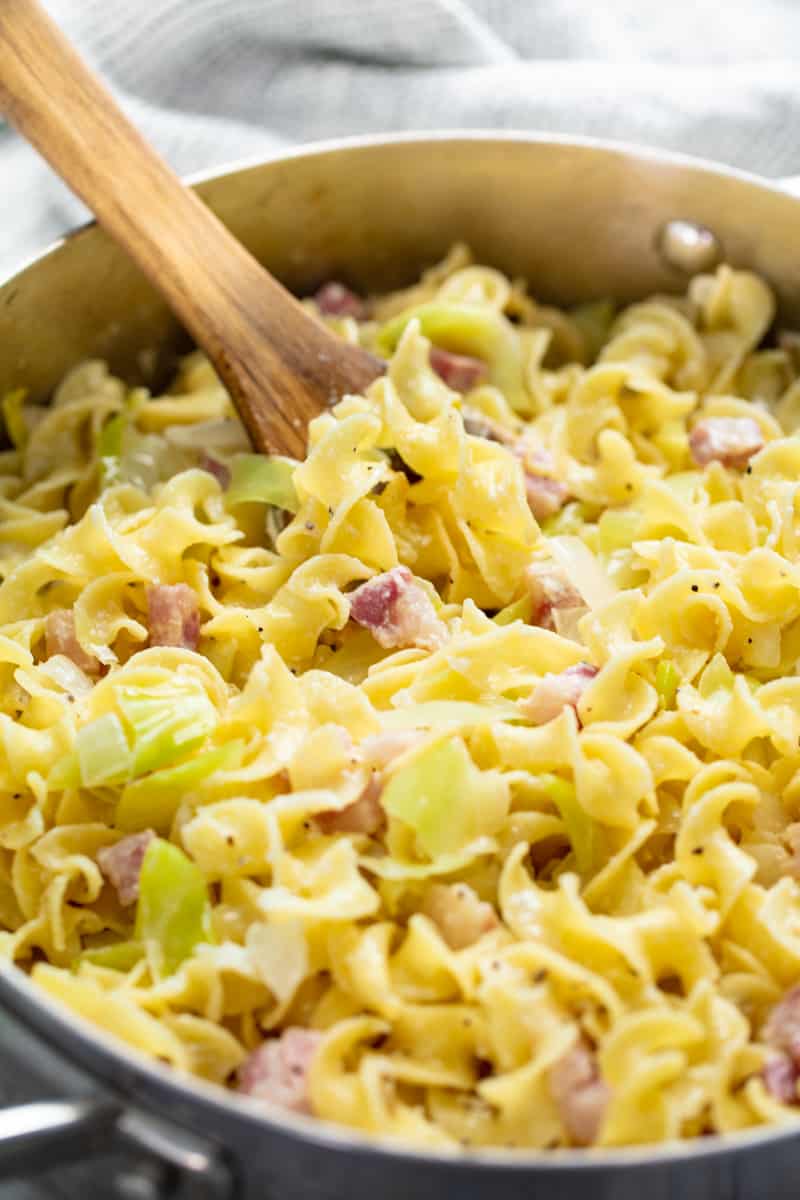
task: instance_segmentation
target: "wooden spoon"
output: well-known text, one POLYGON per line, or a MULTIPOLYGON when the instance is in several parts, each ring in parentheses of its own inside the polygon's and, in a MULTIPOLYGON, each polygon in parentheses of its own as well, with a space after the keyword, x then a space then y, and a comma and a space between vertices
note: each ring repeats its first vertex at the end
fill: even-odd
POLYGON ((0 0, 0 109, 94 213, 105 228, 138 265, 207 354, 229 390, 256 450, 304 457, 308 421, 346 393, 360 392, 385 369, 381 360, 338 339, 321 325, 255 260, 143 139, 36 0, 0 0))

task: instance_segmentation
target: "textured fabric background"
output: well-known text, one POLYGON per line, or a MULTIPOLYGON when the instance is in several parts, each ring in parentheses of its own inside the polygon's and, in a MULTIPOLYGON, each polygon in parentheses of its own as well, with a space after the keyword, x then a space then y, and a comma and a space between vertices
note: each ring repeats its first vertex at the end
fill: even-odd
MULTIPOLYGON (((800 172, 800 1, 791 0, 443 0, 46 0, 53 14, 110 81, 133 116, 180 171, 192 171, 301 140, 373 131, 441 127, 513 127, 610 136, 685 150, 772 175, 800 172)), ((82 217, 82 209, 8 130, 0 130, 0 275, 82 217)))
MULTIPOLYGON (((373 131, 424 128, 493 127, 550 130, 627 139, 699 154, 774 176, 800 172, 800 0, 491 0, 46 0, 53 14, 109 81, 132 116, 180 171, 190 172, 299 141, 373 131)), ((0 276, 86 215, 26 147, 0 124, 0 276)), ((72 1196, 102 1200, 114 1194, 111 1168, 104 1166, 50 1173, 37 1183, 0 1186, 2 1197, 24 1200, 72 1196)), ((41 1088, 31 1077, 0 1068, 0 1091, 19 1100, 41 1088)), ((0 1063, 6 1033, 0 1020, 0 1063)))

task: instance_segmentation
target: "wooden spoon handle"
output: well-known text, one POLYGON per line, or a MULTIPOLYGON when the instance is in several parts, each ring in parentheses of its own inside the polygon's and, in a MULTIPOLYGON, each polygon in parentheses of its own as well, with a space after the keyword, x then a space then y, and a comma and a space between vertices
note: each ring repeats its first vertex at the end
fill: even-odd
POLYGON ((203 346, 228 387, 257 449, 303 456, 308 421, 345 392, 360 391, 380 373, 383 364, 356 347, 347 346, 328 332, 255 260, 153 150, 123 114, 112 98, 36 0, 0 0, 0 109, 95 213, 101 224, 130 254, 199 344, 203 346))

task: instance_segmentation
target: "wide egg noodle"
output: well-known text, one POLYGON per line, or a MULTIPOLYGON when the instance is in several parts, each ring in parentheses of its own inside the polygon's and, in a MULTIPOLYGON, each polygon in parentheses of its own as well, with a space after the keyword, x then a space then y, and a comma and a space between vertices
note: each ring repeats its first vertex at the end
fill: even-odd
POLYGON ((409 289, 369 300, 369 319, 329 318, 337 334, 389 357, 386 375, 311 422, 308 458, 293 468, 294 511, 227 501, 225 476, 249 445, 225 391, 202 353, 187 356, 167 393, 130 389, 95 360, 67 375, 46 410, 22 401, 12 447, 0 456, 0 948, 54 998, 145 1054, 224 1086, 263 1039, 300 1024, 324 1034, 307 1080, 314 1115, 381 1137, 449 1151, 467 1145, 547 1150, 575 1142, 550 1084, 563 1057, 589 1045, 608 1093, 599 1146, 651 1143, 795 1120, 797 1110, 771 1097, 760 1075, 769 1053, 758 1038, 767 1012, 800 977, 800 875, 788 828, 800 818, 800 526, 800 379, 791 348, 762 345, 775 305, 764 281, 726 266, 692 281, 685 296, 654 296, 617 311, 605 301, 562 311, 537 303, 522 282, 475 263, 460 245, 409 289), (214 755, 215 769, 165 793, 148 773, 126 797, 138 799, 203 878, 209 903, 202 934, 170 974, 135 950, 115 963, 102 955, 136 938, 134 906, 122 905, 100 868, 101 850, 114 844, 125 778, 87 785, 63 770, 92 721, 123 718, 130 694, 175 695, 205 713, 204 742, 189 753, 214 755), (384 826, 334 831, 327 822, 364 796, 376 764, 365 746, 412 733, 385 779, 449 745, 464 769, 457 821, 427 847, 395 812, 384 826), (441 631, 440 645, 386 648, 349 618, 352 589, 402 564, 426 590, 441 631), (561 633, 529 623, 526 568, 553 562, 553 537, 581 539, 608 585, 561 633), (747 416, 756 422, 766 444, 743 471, 692 463, 689 437, 699 419, 747 416), (148 586, 186 584, 198 598, 198 649, 149 645, 148 586), (451 946, 426 903, 437 887, 462 882, 500 918, 470 945, 451 946), (435 310, 447 349, 468 353, 477 337, 490 358, 488 376, 462 396, 431 368, 424 325, 435 310), (599 669, 576 706, 537 727, 526 717, 526 699, 543 680, 587 661, 599 669), (47 615, 71 608, 79 646, 99 664, 91 677, 64 655, 44 656, 47 615), (526 469, 563 481, 570 502, 539 523, 526 502, 526 469), (577 828, 584 832, 584 856, 571 846, 577 828))

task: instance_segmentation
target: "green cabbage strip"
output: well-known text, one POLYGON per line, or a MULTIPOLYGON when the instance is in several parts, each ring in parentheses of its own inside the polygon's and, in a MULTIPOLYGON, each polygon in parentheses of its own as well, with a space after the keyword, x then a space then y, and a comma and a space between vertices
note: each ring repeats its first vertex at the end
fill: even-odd
POLYGON ((147 689, 121 685, 116 690, 121 717, 115 713, 107 713, 84 726, 76 735, 73 751, 54 767, 48 779, 48 786, 54 790, 82 786, 87 788, 118 785, 173 764, 196 751, 217 726, 217 710, 202 689, 177 682, 166 686, 147 689))
POLYGON ((243 755, 244 743, 239 739, 201 753, 178 765, 160 770, 127 784, 120 797, 115 814, 115 824, 119 829, 132 832, 150 828, 161 834, 169 833, 175 815, 186 794, 203 784, 213 773, 239 766, 243 755))
POLYGON ((671 709, 674 705, 681 679, 680 673, 673 662, 665 659, 659 662, 657 667, 655 685, 663 709, 671 709))
POLYGON ((211 940, 209 903, 206 882, 199 868, 180 849, 157 837, 148 846, 141 868, 135 923, 135 939, 145 944, 157 976, 172 975, 199 943, 211 940))
POLYGON ((389 321, 380 329, 377 340, 378 350, 387 357, 393 352, 410 321, 417 318, 422 334, 436 345, 449 350, 474 356, 487 364, 490 381, 504 392, 509 404, 517 411, 527 411, 530 407, 530 399, 525 388, 520 344, 516 329, 502 314, 472 305, 434 302, 410 308, 389 321))
POLYGON ((290 458, 252 454, 241 454, 233 461, 230 482, 225 495, 227 507, 254 502, 265 503, 295 513, 299 510, 299 503, 293 481, 294 472, 298 464, 290 458))
POLYGON ((616 550, 630 547, 637 537, 641 526, 641 515, 633 510, 622 510, 608 509, 602 514, 597 525, 598 533, 597 549, 604 554, 609 554, 616 550))
POLYGON ((432 859, 458 850, 481 835, 496 832, 498 804, 503 786, 495 776, 482 773, 473 763, 463 742, 458 738, 434 743, 391 777, 382 794, 382 804, 388 815, 405 823, 414 831, 419 849, 432 859))
POLYGON ((135 777, 168 765, 195 750, 216 727, 218 719, 216 709, 204 691, 196 687, 183 687, 177 684, 167 687, 155 687, 149 690, 130 686, 119 686, 116 691, 119 708, 132 733, 132 775, 135 777))
POLYGON ((145 952, 144 947, 140 941, 127 940, 116 943, 85 950, 76 961, 76 968, 83 962, 89 963, 95 966, 127 973, 141 960, 145 952))
POLYGON ((578 872, 582 875, 588 875, 593 867, 595 856, 596 828, 595 822, 579 803, 574 784, 554 774, 544 773, 537 778, 556 808, 563 821, 574 854, 578 872))
POLYGON ((123 436, 126 429, 126 417, 124 413, 117 413, 104 423, 97 440, 96 450, 100 467, 100 481, 102 489, 117 482, 121 481, 122 473, 123 436))

